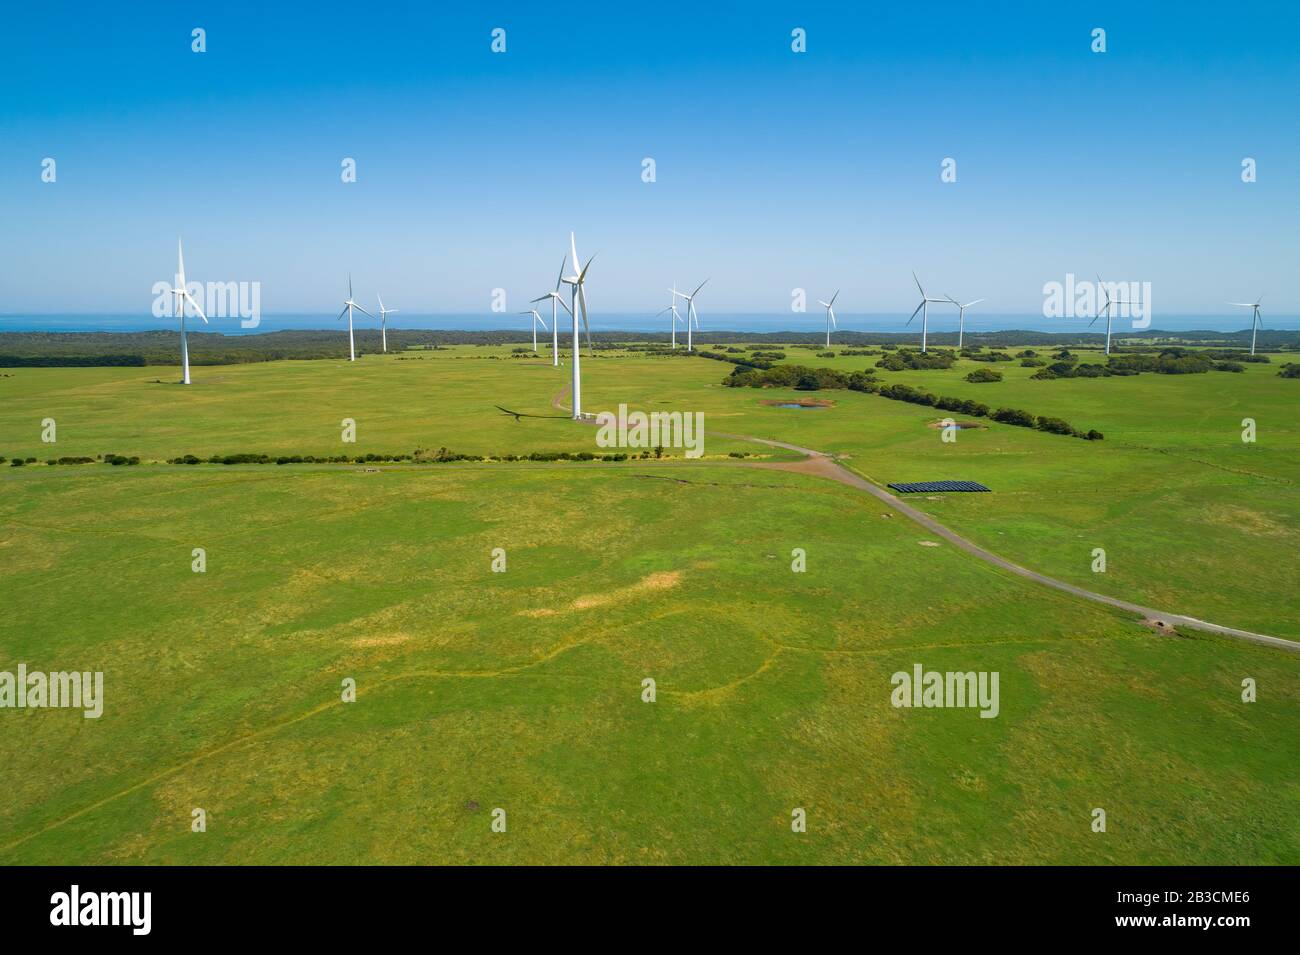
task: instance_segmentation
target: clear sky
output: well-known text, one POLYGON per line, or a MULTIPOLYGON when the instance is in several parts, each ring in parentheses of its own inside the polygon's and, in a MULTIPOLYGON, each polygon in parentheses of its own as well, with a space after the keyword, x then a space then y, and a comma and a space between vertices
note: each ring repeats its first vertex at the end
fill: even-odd
POLYGON ((592 311, 650 312, 667 304, 665 286, 711 280, 700 310, 788 312, 793 287, 820 298, 841 287, 838 312, 910 312, 915 268, 936 292, 987 300, 997 312, 1040 312, 1043 284, 1067 274, 1151 282, 1157 321, 1161 312, 1230 312, 1221 303, 1265 294, 1266 312, 1300 314, 1300 12, 1294 3, 644 3, 640 4, 316 3, 293 6, 263 2, 10 4, 0 41, 0 312, 148 312, 152 283, 171 276, 177 233, 184 235, 190 280, 260 281, 264 312, 337 311, 350 270, 363 303, 377 292, 406 311, 488 312, 492 288, 506 288, 512 312, 551 287, 573 228, 583 257, 601 251, 589 282, 592 311), (357 183, 340 182, 342 158, 357 160, 357 183), (191 28, 206 29, 207 53, 191 52, 191 28), (1257 160, 1258 182, 1241 182, 1242 158, 1257 160), (807 30, 807 53, 791 52, 793 28, 807 30), (957 160, 957 182, 939 181, 944 158, 957 160), (1106 29, 1107 53, 1091 52, 1093 28, 1106 29), (57 182, 41 182, 43 158, 57 160, 57 182), (490 51, 495 27, 506 29, 506 53, 490 51), (642 158, 655 159, 657 182, 642 182, 642 158))

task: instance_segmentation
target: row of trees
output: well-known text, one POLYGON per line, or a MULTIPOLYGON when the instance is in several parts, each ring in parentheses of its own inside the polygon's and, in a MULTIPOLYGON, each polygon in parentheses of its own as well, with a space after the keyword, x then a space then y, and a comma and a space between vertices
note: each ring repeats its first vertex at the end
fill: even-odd
MULTIPOLYGON (((937 396, 905 384, 880 384, 871 372, 857 371, 846 374, 832 369, 790 365, 781 365, 769 369, 737 368, 723 382, 723 386, 765 388, 780 387, 798 390, 843 389, 875 394, 888 399, 907 402, 978 417, 987 417, 1001 423, 1092 440, 1102 440, 1104 436, 1098 430, 1081 431, 1062 419, 1036 415, 1019 409, 1007 408, 990 409, 988 405, 968 399, 946 396, 937 396)), ((990 370, 980 369, 976 374, 1000 374, 990 370)))

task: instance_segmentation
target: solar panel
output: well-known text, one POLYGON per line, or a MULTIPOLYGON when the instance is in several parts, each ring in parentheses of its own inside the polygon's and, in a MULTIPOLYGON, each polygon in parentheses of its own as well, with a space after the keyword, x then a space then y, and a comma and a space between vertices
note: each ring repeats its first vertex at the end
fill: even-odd
POLYGON ((946 481, 898 483, 889 483, 888 487, 902 493, 971 492, 990 492, 989 488, 979 483, 970 481, 946 481))

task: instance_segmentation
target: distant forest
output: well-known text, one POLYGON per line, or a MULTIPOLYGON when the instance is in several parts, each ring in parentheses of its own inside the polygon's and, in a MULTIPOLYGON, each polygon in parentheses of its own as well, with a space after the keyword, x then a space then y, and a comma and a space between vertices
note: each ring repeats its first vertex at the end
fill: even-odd
MULTIPOLYGON (((95 332, 73 333, 18 332, 0 333, 0 367, 177 365, 179 358, 179 333, 170 329, 146 332, 95 332)), ((223 365, 279 360, 339 359, 345 356, 347 336, 340 330, 293 330, 241 336, 191 331, 187 337, 192 365, 223 365)), ((389 352, 455 345, 532 345, 530 330, 460 331, 389 329, 389 352)), ((966 333, 966 344, 990 347, 1057 346, 1102 347, 1103 333, 1072 332, 1050 333, 1022 330, 966 333)), ((1128 344, 1249 347, 1249 330, 1228 333, 1213 331, 1168 332, 1153 329, 1141 332, 1126 332, 1120 339, 1128 344)), ((802 332, 707 332, 695 334, 696 342, 702 346, 736 343, 810 345, 824 344, 824 331, 802 332)), ((900 344, 914 344, 918 334, 842 331, 834 335, 834 347, 900 344)), ((642 346, 669 345, 668 333, 594 332, 591 337, 599 351, 628 343, 642 346)), ((1300 331, 1260 330, 1258 348, 1270 351, 1300 351, 1300 331)), ((367 329, 356 332, 358 352, 373 353, 380 351, 380 332, 367 329)), ((934 346, 955 346, 957 334, 944 332, 928 336, 934 346)))

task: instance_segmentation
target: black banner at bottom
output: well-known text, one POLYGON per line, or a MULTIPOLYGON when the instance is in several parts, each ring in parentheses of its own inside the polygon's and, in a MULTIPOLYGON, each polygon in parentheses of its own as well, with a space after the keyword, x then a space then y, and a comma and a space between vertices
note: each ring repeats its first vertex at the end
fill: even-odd
POLYGON ((716 934, 734 941, 754 935, 768 941, 784 933, 843 931, 874 937, 920 933, 927 943, 948 938, 1004 939, 1062 937, 1202 938, 1228 944, 1254 933, 1279 934, 1295 921, 1290 906, 1294 868, 694 868, 554 869, 412 868, 9 868, 0 902, 6 941, 33 936, 146 944, 150 942, 272 940, 374 940, 460 924, 499 943, 503 937, 568 938, 667 937, 664 930, 689 926, 694 938, 716 934))

